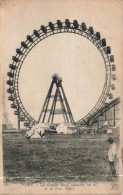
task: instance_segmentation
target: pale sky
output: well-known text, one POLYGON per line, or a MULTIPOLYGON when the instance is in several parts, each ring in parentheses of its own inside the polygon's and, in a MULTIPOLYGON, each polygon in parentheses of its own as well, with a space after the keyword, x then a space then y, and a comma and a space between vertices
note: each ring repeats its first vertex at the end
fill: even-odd
MULTIPOLYGON (((59 73, 63 80, 63 86, 74 117, 75 121, 80 119, 91 110, 97 101, 101 93, 103 87, 105 75, 105 70, 103 60, 98 50, 91 42, 84 38, 74 34, 59 34, 48 38, 39 43, 28 55, 22 67, 19 82, 19 90, 22 102, 29 113, 36 119, 37 119, 48 91, 51 81, 51 77, 53 73, 59 73)), ((85 22, 88 27, 93 26, 95 32, 99 31, 101 34, 101 38, 106 38, 107 44, 111 46, 112 52, 115 57, 115 61, 118 73, 116 91, 113 93, 115 97, 119 96, 120 87, 119 82, 121 75, 120 66, 121 68, 121 46, 123 42, 122 37, 122 12, 116 12, 116 9, 119 5, 117 1, 105 1, 105 0, 100 5, 100 1, 93 0, 88 5, 87 1, 76 1, 68 1, 66 5, 66 1, 43 1, 22 1, 3 1, 1 13, 1 27, 2 69, 4 79, 7 80, 7 71, 9 71, 9 65, 12 61, 11 59, 16 53, 16 48, 19 48, 21 41, 25 41, 28 34, 32 34, 34 29, 39 29, 41 25, 47 25, 51 20, 54 24, 59 19, 64 22, 67 17, 71 21, 77 19, 79 23, 85 22)), ((13 124, 17 123, 16 118, 13 114, 13 109, 10 108, 10 103, 7 99, 8 95, 6 92, 6 105, 10 120, 13 124)))
POLYGON ((91 110, 96 103, 102 91, 105 79, 105 68, 103 60, 101 55, 95 46, 88 40, 84 38, 74 34, 59 34, 48 38, 39 43, 30 53, 25 61, 21 70, 19 81, 20 96, 25 107, 34 118, 37 119, 38 117, 46 96, 51 83, 53 73, 59 73, 63 80, 63 86, 74 117, 75 121, 80 119, 91 110), (85 105, 86 99, 88 99, 88 103, 89 104, 85 105))

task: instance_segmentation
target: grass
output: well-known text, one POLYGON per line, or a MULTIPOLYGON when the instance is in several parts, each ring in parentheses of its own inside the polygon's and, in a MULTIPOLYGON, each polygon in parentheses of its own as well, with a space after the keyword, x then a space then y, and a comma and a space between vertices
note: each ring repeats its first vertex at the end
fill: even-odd
MULTIPOLYGON (((16 134, 3 134, 3 152, 4 176, 5 182, 17 182, 21 183, 30 182, 34 183, 47 181, 50 182, 58 181, 59 182, 66 181, 70 182, 71 181, 86 181, 106 181, 111 180, 111 175, 108 163, 107 154, 108 150, 107 135, 48 135, 43 139, 32 140, 28 140, 20 134, 16 134)), ((117 144, 119 139, 115 138, 117 144)))

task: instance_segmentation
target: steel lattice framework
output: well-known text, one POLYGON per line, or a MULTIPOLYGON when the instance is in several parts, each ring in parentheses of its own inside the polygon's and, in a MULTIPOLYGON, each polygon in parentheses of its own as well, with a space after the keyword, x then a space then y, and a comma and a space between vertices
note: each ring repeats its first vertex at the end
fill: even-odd
POLYGON ((39 122, 45 123, 47 121, 47 123, 53 124, 54 116, 54 115, 58 114, 62 114, 64 119, 64 122, 70 123, 74 124, 74 121, 72 113, 66 97, 64 90, 62 86, 62 78, 57 75, 58 74, 53 74, 52 79, 52 81, 47 95, 43 106, 40 114, 38 122, 41 123, 39 122), (59 103, 60 101, 61 109, 56 109, 56 105, 58 101, 59 103), (55 95, 52 95, 52 93, 54 86, 56 86, 55 95), (52 101, 52 105, 50 109, 48 109, 50 100, 52 101), (47 119, 46 118, 46 114, 49 114, 48 119, 47 119), (53 102, 52 100, 53 98, 53 102))
POLYGON ((85 23, 82 23, 80 26, 77 21, 78 20, 74 20, 72 24, 67 18, 64 23, 59 20, 56 21, 58 22, 54 24, 50 21, 48 26, 43 26, 43 24, 39 30, 34 30, 32 36, 28 35, 26 40, 25 42, 21 42, 21 47, 18 49, 16 49, 16 55, 12 57, 13 62, 9 65, 10 69, 10 71, 6 74, 9 76, 9 80, 7 80, 7 84, 9 85, 9 89, 7 89, 7 92, 11 94, 10 95, 8 99, 13 102, 10 106, 15 109, 14 114, 19 116, 19 120, 25 122, 24 125, 27 126, 31 126, 37 123, 38 123, 27 111, 23 105, 19 93, 18 83, 20 71, 25 59, 29 53, 37 44, 50 36, 57 34, 64 33, 73 33, 86 38, 90 41, 96 46, 103 58, 105 67, 105 81, 103 89, 99 99, 96 104, 90 112, 83 118, 76 122, 76 124, 83 124, 87 123, 90 118, 103 107, 108 96, 111 100, 113 97, 111 93, 110 94, 110 89, 114 90, 115 89, 115 85, 110 83, 112 80, 116 80, 116 75, 111 73, 117 69, 113 63, 114 61, 114 57, 115 56, 111 55, 111 50, 110 46, 106 46, 106 39, 101 39, 100 33, 98 32, 94 33, 93 27, 91 27, 87 28, 85 23))

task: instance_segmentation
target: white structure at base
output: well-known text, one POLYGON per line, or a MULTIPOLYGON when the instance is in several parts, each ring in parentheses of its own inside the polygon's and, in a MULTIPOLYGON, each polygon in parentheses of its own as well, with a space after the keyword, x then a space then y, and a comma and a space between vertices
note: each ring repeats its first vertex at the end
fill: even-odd
POLYGON ((56 130, 58 134, 73 134, 77 132, 75 125, 74 125, 70 123, 61 123, 57 126, 56 130))
POLYGON ((50 124, 44 123, 40 123, 38 124, 37 124, 33 126, 32 127, 29 131, 26 132, 26 136, 29 137, 31 138, 29 139, 36 138, 41 138, 42 136, 45 132, 45 130, 48 130, 50 126, 50 124))

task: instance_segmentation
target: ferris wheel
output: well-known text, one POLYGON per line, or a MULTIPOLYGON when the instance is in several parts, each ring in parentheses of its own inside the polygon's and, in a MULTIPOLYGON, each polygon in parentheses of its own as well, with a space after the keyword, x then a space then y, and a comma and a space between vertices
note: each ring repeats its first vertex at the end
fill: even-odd
POLYGON ((111 90, 115 90, 115 84, 111 82, 116 79, 116 74, 112 74, 114 73, 112 72, 116 70, 116 67, 114 63, 114 55, 111 55, 111 48, 110 46, 106 46, 106 40, 105 38, 101 39, 100 31, 95 33, 93 27, 91 27, 87 28, 85 23, 79 24, 77 20, 72 21, 71 23, 67 18, 64 23, 57 19, 57 23, 53 24, 52 22, 49 22, 48 26, 43 26, 43 24, 39 30, 34 30, 32 35, 27 35, 27 37, 26 41, 21 42, 21 44, 20 48, 16 49, 16 55, 12 57, 12 62, 9 66, 10 70, 7 74, 9 78, 9 80, 7 80, 7 85, 8 83, 9 87, 6 91, 11 95, 7 98, 12 102, 11 107, 11 108, 15 109, 14 114, 18 115, 19 121, 20 121, 24 122, 24 126, 29 127, 33 126, 34 124, 38 123, 28 112, 25 108, 21 100, 21 98, 19 94, 19 88, 18 83, 20 71, 25 59, 31 50, 39 43, 50 36, 61 33, 73 33, 77 35, 85 37, 87 39, 92 42, 99 51, 103 59, 105 68, 105 80, 103 89, 99 99, 96 104, 85 117, 74 123, 77 124, 86 124, 90 118, 104 106, 107 98, 112 99, 113 99, 113 94, 112 96, 111 90))

